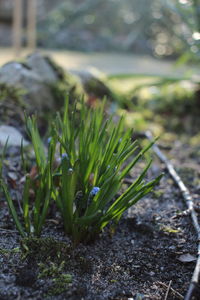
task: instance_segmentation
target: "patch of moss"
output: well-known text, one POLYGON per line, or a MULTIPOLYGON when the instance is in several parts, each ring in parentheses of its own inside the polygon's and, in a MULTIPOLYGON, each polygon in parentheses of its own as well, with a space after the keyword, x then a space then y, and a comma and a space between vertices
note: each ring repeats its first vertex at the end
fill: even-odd
POLYGON ((71 246, 63 242, 58 241, 52 238, 42 238, 28 237, 30 238, 26 238, 22 239, 21 243, 21 247, 24 252, 25 256, 29 258, 33 258, 35 261, 42 262, 40 261, 45 262, 48 260, 50 260, 57 263, 62 262, 71 251, 71 246))
POLYGON ((69 274, 61 274, 61 275, 57 277, 52 280, 52 285, 49 289, 47 296, 55 296, 60 294, 64 292, 68 289, 69 285, 72 281, 72 276, 69 274))
POLYGON ((23 100, 23 95, 27 94, 25 93, 27 92, 23 89, 18 87, 10 86, 9 86, 5 83, 0 83, 0 98, 1 102, 3 100, 9 99, 8 98, 24 106, 25 108, 25 104, 23 100))
POLYGON ((98 96, 96 97, 102 98, 106 96, 108 99, 112 99, 113 101, 113 95, 110 89, 104 81, 103 79, 99 79, 96 77, 91 77, 90 79, 86 81, 84 85, 85 85, 85 89, 88 94, 98 96))
POLYGON ((80 83, 75 81, 69 74, 66 74, 64 80, 59 80, 55 83, 53 84, 49 84, 51 91, 55 100, 55 105, 57 109, 59 109, 63 106, 66 96, 69 96, 69 100, 71 104, 74 99, 78 99, 84 95, 84 92, 80 83))
POLYGON ((72 281, 72 276, 69 274, 64 272, 65 262, 66 261, 62 261, 60 264, 52 263, 54 262, 40 263, 38 264, 39 270, 38 275, 38 279, 50 279, 50 285, 48 288, 47 296, 54 296, 60 294, 68 289, 69 285, 72 281))
POLYGON ((158 199, 164 194, 163 190, 159 189, 161 190, 155 190, 154 189, 153 194, 156 199, 158 199))
POLYGON ((67 260, 70 256, 71 248, 68 244, 56 240, 52 238, 24 238, 21 242, 21 247, 24 254, 24 259, 36 266, 37 270, 37 279, 44 279, 46 283, 47 289, 45 293, 46 297, 59 295, 60 294, 68 289, 69 285, 72 281, 72 276, 66 271, 67 265, 67 260))
POLYGON ((63 272, 65 265, 65 261, 63 261, 59 264, 57 264, 53 262, 49 262, 45 264, 46 263, 40 262, 42 263, 38 263, 39 271, 38 278, 54 277, 58 276, 63 272))
POLYGON ((15 125, 16 121, 16 114, 17 116, 17 120, 18 124, 23 124, 24 120, 24 111, 26 107, 26 105, 23 97, 26 93, 26 91, 18 87, 10 86, 4 83, 0 83, 0 117, 1 123, 8 123, 8 120, 10 125, 15 125))

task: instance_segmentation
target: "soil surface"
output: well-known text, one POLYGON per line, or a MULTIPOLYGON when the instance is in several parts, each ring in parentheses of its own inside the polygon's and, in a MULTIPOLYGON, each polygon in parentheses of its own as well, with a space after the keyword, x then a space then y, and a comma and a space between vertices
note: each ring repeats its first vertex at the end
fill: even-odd
MULTIPOLYGON (((179 191, 166 171, 158 187, 150 194, 141 200, 122 218, 115 231, 108 228, 93 242, 88 245, 81 244, 75 247, 71 243, 69 238, 63 234, 63 229, 60 217, 56 215, 53 209, 47 221, 47 225, 41 239, 21 239, 9 215, 7 206, 2 193, 0 203, 0 300, 23 299, 58 299, 111 300, 150 299, 154 300, 165 299, 171 300, 183 299, 189 285, 194 268, 197 250, 196 237, 190 216, 176 217, 178 212, 186 210, 186 206, 179 191), (169 284, 171 288, 167 292, 169 284)), ((200 162, 200 152, 186 143, 177 142, 169 149, 163 150, 172 161, 182 178, 189 188, 197 205, 200 193, 200 170, 198 166, 200 162)), ((20 164, 20 149, 12 148, 9 153, 4 171, 9 183, 11 192, 16 202, 20 202, 21 186, 20 181, 23 175, 20 164)), ((159 161, 155 159, 152 167, 148 174, 148 180, 164 171, 164 167, 159 161)), ((141 164, 131 175, 133 180, 140 170, 141 164)))

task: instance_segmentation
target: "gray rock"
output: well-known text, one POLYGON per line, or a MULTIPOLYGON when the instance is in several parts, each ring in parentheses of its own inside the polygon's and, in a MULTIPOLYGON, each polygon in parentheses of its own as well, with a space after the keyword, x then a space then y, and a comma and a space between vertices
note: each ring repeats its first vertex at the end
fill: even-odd
POLYGON ((21 133, 15 128, 11 126, 3 125, 1 126, 0 127, 0 144, 2 147, 5 146, 7 140, 8 138, 8 146, 16 146, 20 147, 22 139, 23 139, 23 144, 24 146, 28 145, 28 143, 23 137, 21 133))
POLYGON ((47 59, 43 56, 42 57, 39 53, 35 53, 27 57, 26 65, 32 70, 40 76, 42 81, 49 83, 54 83, 58 80, 57 75, 55 72, 55 71, 49 63, 47 59))
POLYGON ((0 84, 5 84, 9 87, 16 87, 25 90, 25 94, 24 98, 28 113, 33 113, 36 109, 37 111, 53 109, 54 105, 54 100, 51 89, 50 84, 54 84, 58 80, 56 74, 53 69, 48 63, 42 56, 38 54, 33 54, 27 59, 27 63, 11 62, 3 66, 0 70, 0 84))
POLYGON ((79 77, 87 94, 90 96, 95 96, 101 98, 103 98, 105 96, 111 100, 113 100, 113 93, 112 91, 106 83, 106 75, 95 68, 89 68, 91 69, 78 71, 73 72, 75 75, 79 77))

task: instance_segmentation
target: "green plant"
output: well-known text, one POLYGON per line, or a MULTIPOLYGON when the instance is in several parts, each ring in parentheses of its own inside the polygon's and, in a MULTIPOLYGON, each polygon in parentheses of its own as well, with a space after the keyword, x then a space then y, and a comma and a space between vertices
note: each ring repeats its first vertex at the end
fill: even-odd
POLYGON ((77 114, 76 106, 70 115, 68 108, 68 103, 66 103, 65 112, 63 119, 58 115, 56 125, 56 138, 60 144, 61 162, 56 174, 59 179, 53 189, 53 196, 63 217, 65 231, 72 236, 74 241, 77 242, 90 239, 102 230, 111 221, 117 222, 125 210, 129 208, 150 191, 156 183, 160 180, 160 176, 146 184, 143 180, 150 165, 151 160, 146 166, 140 175, 126 191, 119 196, 117 195, 122 185, 124 179, 142 156, 146 153, 153 143, 151 143, 145 148, 138 152, 131 161, 127 162, 138 150, 136 142, 132 142, 132 130, 128 130, 124 133, 124 121, 123 116, 116 125, 111 118, 104 122, 103 105, 97 110, 87 109, 82 103, 81 110, 77 114))
MULTIPOLYGON (((44 147, 41 140, 37 128, 36 123, 36 119, 34 116, 32 119, 26 117, 26 121, 27 131, 32 140, 36 161, 36 175, 33 179, 28 173, 25 177, 25 181, 22 198, 22 214, 23 222, 19 217, 16 210, 14 203, 9 192, 6 184, 2 178, 1 181, 1 185, 5 195, 11 214, 18 230, 23 237, 27 235, 32 235, 39 236, 45 221, 48 210, 51 197, 52 185, 52 166, 54 155, 55 149, 55 145, 51 145, 48 149, 48 153, 46 158, 44 147), (34 193, 34 200, 32 201, 30 193, 31 188, 34 193)), ((23 150, 23 144, 21 150, 22 163, 24 164, 25 162, 23 150)), ((1 165, 2 165, 3 157, 2 155, 1 165)), ((23 167, 26 169, 26 166, 23 167)))
MULTIPOLYGON (((75 105, 71 112, 68 108, 68 101, 66 101, 63 119, 58 113, 56 120, 51 129, 52 136, 49 140, 47 155, 37 129, 35 117, 26 119, 27 131, 32 141, 35 154, 37 175, 34 179, 27 175, 22 199, 23 223, 19 219, 6 185, 3 180, 1 182, 12 216, 21 235, 31 234, 40 235, 48 210, 51 198, 55 201, 62 215, 65 230, 72 238, 75 243, 88 240, 94 237, 110 222, 117 223, 125 210, 133 205, 150 191, 159 181, 161 176, 145 184, 144 178, 152 161, 148 162, 138 178, 132 183, 128 189, 119 196, 118 194, 125 178, 136 164, 152 146, 153 142, 139 152, 136 142, 132 142, 132 130, 124 131, 124 118, 122 117, 117 124, 110 118, 104 122, 104 104, 97 110, 87 108, 82 101, 77 109, 75 105), (34 192, 34 199, 30 206, 30 187, 34 192), (57 145, 60 149, 59 154, 56 153, 57 145), (56 156, 59 156, 56 167, 56 156)), ((22 151, 22 162, 25 160, 22 151)))
POLYGON ((48 289, 47 295, 52 296, 54 296, 63 292, 68 289, 69 285, 72 281, 72 276, 69 274, 64 272, 65 265, 65 261, 62 261, 60 264, 52 262, 44 263, 39 263, 38 265, 39 269, 39 273, 38 278, 49 278, 50 280, 50 285, 48 289))

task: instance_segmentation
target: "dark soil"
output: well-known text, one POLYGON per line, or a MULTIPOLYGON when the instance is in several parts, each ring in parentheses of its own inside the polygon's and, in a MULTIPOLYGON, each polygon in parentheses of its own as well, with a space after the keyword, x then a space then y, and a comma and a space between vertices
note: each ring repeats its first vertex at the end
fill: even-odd
MULTIPOLYGON (((86 245, 81 244, 76 247, 72 245, 69 238, 63 234, 62 224, 59 217, 52 212, 49 218, 41 239, 21 239, 9 215, 7 206, 2 195, 0 205, 0 300, 23 299, 64 299, 105 300, 150 299, 154 300, 165 299, 168 285, 171 284, 171 288, 167 297, 168 300, 183 299, 189 285, 196 261, 184 262, 180 260, 182 254, 189 254, 195 257, 197 252, 196 236, 190 216, 173 218, 177 213, 186 209, 185 204, 178 189, 174 185, 167 172, 154 192, 136 204, 122 219, 114 232, 109 227, 92 243, 86 245)), ((173 162, 197 202, 200 192, 200 171, 198 167, 200 160, 200 153, 188 144, 176 143, 171 150, 167 150, 168 157, 173 158, 173 162)), ((16 153, 9 157, 6 172, 13 195, 16 199, 20 199, 20 190, 15 182, 19 182, 22 175, 18 162, 19 158, 16 153), (9 172, 14 172, 18 178, 9 178, 9 172)), ((162 171, 164 167, 156 159, 148 175, 150 179, 162 171)))

